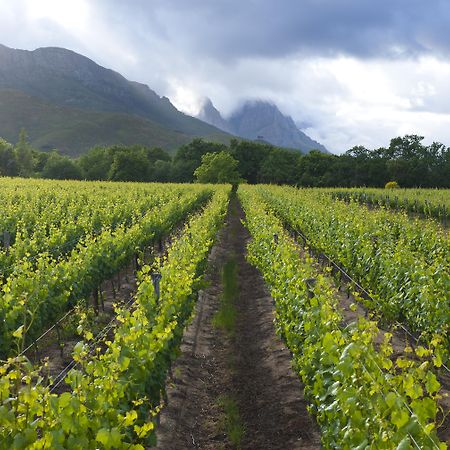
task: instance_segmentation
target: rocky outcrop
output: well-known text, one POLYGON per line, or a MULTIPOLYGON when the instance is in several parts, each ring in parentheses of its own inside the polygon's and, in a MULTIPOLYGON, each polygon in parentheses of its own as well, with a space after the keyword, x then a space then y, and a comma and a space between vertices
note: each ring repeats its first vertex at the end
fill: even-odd
POLYGON ((200 111, 197 117, 201 120, 214 126, 225 131, 232 133, 231 126, 221 115, 219 111, 215 108, 212 102, 209 98, 205 98, 200 111))
POLYGON ((268 142, 274 145, 282 147, 297 149, 304 152, 314 149, 318 149, 324 152, 328 152, 324 146, 312 139, 299 129, 291 117, 282 114, 276 105, 272 103, 260 100, 254 101, 247 101, 239 108, 233 112, 230 118, 226 120, 221 116, 219 111, 214 107, 210 99, 206 99, 198 117, 203 120, 217 127, 236 135, 247 139, 268 142))

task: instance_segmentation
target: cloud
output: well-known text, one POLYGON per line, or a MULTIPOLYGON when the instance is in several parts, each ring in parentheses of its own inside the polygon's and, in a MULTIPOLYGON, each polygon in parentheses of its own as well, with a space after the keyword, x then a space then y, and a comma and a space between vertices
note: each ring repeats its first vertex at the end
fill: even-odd
POLYGON ((419 0, 340 0, 285 0, 281 2, 273 2, 265 0, 242 1, 234 0, 195 0, 187 2, 179 0, 156 0, 147 11, 149 16, 155 15, 166 24, 167 36, 185 49, 195 50, 199 54, 213 59, 259 57, 278 57, 301 53, 306 56, 332 56, 345 54, 364 58, 377 57, 397 58, 438 52, 448 56, 450 48, 448 21, 450 14, 450 4, 443 0, 433 0, 426 2, 419 0))
POLYGON ((205 95, 227 116, 245 98, 271 99, 284 112, 306 126, 305 132, 339 153, 358 143, 373 148, 387 144, 390 138, 406 132, 414 132, 450 144, 449 120, 450 74, 450 3, 444 0, 378 0, 283 0, 277 3, 266 0, 192 0, 188 2, 179 0, 132 0, 125 2, 117 0, 80 0, 68 3, 55 0, 44 0, 37 3, 33 0, 0 0, 0 42, 12 47, 30 49, 42 46, 62 46, 84 54, 102 65, 118 71, 128 78, 145 83, 161 95, 167 95, 181 109, 193 115, 205 95))
POLYGON ((217 108, 226 116, 243 100, 249 98, 260 98, 273 101, 285 113, 306 124, 305 132, 338 154, 356 145, 364 145, 371 149, 387 145, 392 137, 408 133, 413 133, 427 136, 427 142, 437 140, 450 144, 450 107, 447 100, 450 95, 450 63, 431 57, 423 57, 416 60, 379 60, 362 61, 353 57, 321 58, 304 59, 300 57, 280 59, 246 59, 235 65, 232 70, 226 70, 225 65, 213 63, 208 64, 192 73, 185 73, 178 78, 172 77, 168 90, 168 95, 178 107, 189 113, 195 113, 203 95, 210 97, 217 108))

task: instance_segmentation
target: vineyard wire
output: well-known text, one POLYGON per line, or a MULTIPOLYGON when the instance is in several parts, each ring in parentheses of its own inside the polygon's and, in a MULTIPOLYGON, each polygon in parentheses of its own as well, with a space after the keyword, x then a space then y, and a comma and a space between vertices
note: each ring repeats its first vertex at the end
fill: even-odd
MULTIPOLYGON (((339 271, 353 284, 362 292, 367 296, 367 298, 373 302, 381 308, 380 302, 372 297, 366 289, 365 289, 355 280, 339 265, 332 260, 329 256, 322 252, 320 252, 311 244, 309 240, 301 231, 295 230, 290 229, 298 234, 302 238, 305 243, 312 251, 318 255, 322 255, 329 263, 339 271)), ((416 344, 421 344, 420 338, 416 337, 407 327, 398 321, 394 321, 393 325, 397 326, 403 330, 410 337, 415 340, 416 344)), ((442 363, 442 366, 446 372, 450 375, 450 368, 444 363, 442 363)))

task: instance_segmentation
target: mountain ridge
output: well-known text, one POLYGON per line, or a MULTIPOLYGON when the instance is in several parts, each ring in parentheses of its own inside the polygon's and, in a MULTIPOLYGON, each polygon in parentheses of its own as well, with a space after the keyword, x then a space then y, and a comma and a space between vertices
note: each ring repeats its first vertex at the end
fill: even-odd
POLYGON ((305 152, 313 149, 317 149, 323 152, 329 153, 327 149, 321 144, 313 140, 298 128, 292 117, 283 114, 275 104, 271 102, 263 100, 247 100, 241 106, 234 110, 228 119, 223 118, 219 111, 215 108, 211 100, 206 98, 197 117, 217 127, 246 139, 267 141, 273 145, 286 148, 291 148, 305 152))
MULTIPOLYGON (((23 92, 14 90, 0 89, 0 136, 11 142, 16 142, 21 128, 25 128, 32 147, 45 151, 56 149, 70 156, 78 156, 86 150, 95 146, 126 145, 140 144, 161 147, 172 153, 180 146, 190 142, 193 137, 185 134, 171 131, 161 125, 143 117, 117 112, 101 112, 60 106, 23 92)), ((215 140, 220 141, 220 136, 215 140)))
MULTIPOLYGON (((221 130, 196 118, 187 115, 177 110, 167 97, 161 97, 144 84, 128 80, 119 73, 101 66, 90 59, 73 51, 58 47, 45 47, 30 51, 10 48, 0 44, 0 89, 5 90, 19 91, 31 96, 38 101, 50 102, 55 106, 100 113, 119 113, 128 115, 128 121, 136 117, 148 120, 154 124, 162 126, 171 133, 184 135, 191 138, 202 137, 221 142, 228 142, 232 137, 221 130)), ((34 118, 19 114, 18 117, 25 129, 34 118)), ((0 122, 0 136, 11 134, 10 130, 6 130, 0 122)), ((55 123, 48 123, 48 128, 53 128, 55 123)), ((150 139, 148 146, 154 145, 150 139)), ((76 148, 76 153, 83 149, 76 148)), ((131 134, 126 141, 132 139, 131 134)), ((179 141, 176 137, 171 141, 179 141)), ((8 105, 3 105, 6 110, 8 105)))

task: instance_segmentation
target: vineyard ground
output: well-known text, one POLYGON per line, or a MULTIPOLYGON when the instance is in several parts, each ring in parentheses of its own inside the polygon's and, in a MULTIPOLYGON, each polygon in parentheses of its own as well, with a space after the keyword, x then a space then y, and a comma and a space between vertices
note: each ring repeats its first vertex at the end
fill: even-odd
POLYGON ((208 275, 209 286, 200 294, 193 321, 185 332, 181 349, 181 355, 174 364, 172 377, 168 383, 168 403, 161 413, 161 423, 158 434, 158 448, 164 450, 192 448, 211 449, 320 449, 320 438, 316 424, 307 411, 301 382, 291 369, 291 355, 275 333, 273 322, 274 317, 273 302, 265 287, 262 277, 245 259, 246 245, 250 237, 241 222, 244 216, 235 198, 231 203, 225 226, 210 256, 208 275), (228 334, 214 325, 214 318, 220 307, 223 288, 221 275, 224 264, 232 259, 237 263, 238 294, 235 304, 236 318, 233 332, 228 334), (237 406, 239 426, 244 432, 239 445, 232 444, 227 436, 226 429, 227 416, 223 409, 223 398, 228 398, 237 406))

